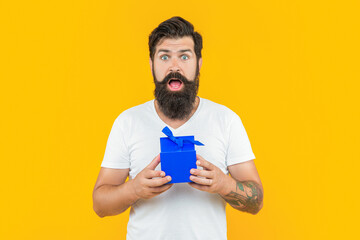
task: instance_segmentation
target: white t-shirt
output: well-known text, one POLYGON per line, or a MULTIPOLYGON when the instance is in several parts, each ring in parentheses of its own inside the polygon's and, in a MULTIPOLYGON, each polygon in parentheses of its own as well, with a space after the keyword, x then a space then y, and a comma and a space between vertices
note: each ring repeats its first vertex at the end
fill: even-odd
MULTIPOLYGON (((185 183, 176 183, 167 191, 150 199, 142 199, 138 201, 131 207, 127 231, 127 240, 194 240, 227 239, 227 230, 225 208, 226 202, 217 194, 209 193, 195 189, 185 183)), ((196 152, 206 160, 220 168, 224 173, 228 174, 227 166, 255 159, 247 134, 238 115, 226 107, 206 99, 200 98, 200 102, 196 111, 188 121, 177 129, 169 127, 175 136, 182 136, 193 135, 197 141, 201 142, 206 146, 195 146, 196 152)), ((166 137, 161 131, 166 125, 159 117, 155 109, 154 99, 145 103, 126 110, 117 117, 113 125, 108 139, 104 157, 101 167, 119 169, 129 168, 129 178, 132 179, 160 153, 160 137, 166 137)), ((160 164, 155 170, 161 170, 160 164)))

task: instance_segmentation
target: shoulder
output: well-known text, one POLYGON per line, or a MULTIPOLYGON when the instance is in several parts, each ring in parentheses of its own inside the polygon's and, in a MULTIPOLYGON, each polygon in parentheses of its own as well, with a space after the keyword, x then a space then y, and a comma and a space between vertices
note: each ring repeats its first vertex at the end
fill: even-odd
POLYGON ((223 105, 207 99, 203 98, 201 98, 202 104, 203 102, 202 107, 206 114, 212 115, 216 115, 220 117, 226 118, 230 118, 231 119, 238 116, 234 111, 227 107, 223 105))
POLYGON ((147 117, 146 116, 153 113, 153 101, 155 100, 151 100, 149 101, 144 103, 130 108, 120 113, 115 120, 115 123, 123 124, 128 123, 130 123, 139 119, 143 119, 147 117))

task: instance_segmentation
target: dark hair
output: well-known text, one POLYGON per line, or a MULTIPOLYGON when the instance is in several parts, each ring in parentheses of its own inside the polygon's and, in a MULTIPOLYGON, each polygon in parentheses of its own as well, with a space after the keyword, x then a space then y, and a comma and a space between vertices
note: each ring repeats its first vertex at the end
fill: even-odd
POLYGON ((188 36, 192 37, 194 44, 194 50, 198 61, 201 57, 202 43, 202 36, 198 32, 194 32, 194 28, 192 24, 186 20, 182 18, 177 16, 178 17, 173 17, 159 24, 159 26, 153 30, 149 36, 149 45, 150 57, 153 62, 156 46, 162 39, 168 38, 172 38, 174 39, 183 37, 188 36))

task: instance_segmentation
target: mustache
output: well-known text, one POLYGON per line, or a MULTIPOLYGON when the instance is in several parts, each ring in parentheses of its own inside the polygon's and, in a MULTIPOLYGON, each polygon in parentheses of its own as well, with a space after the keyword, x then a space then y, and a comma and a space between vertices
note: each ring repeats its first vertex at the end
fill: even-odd
POLYGON ((169 79, 175 78, 180 80, 181 81, 185 84, 191 83, 187 78, 178 72, 172 72, 170 73, 160 82, 157 84, 163 84, 163 85, 168 83, 171 80, 169 79))

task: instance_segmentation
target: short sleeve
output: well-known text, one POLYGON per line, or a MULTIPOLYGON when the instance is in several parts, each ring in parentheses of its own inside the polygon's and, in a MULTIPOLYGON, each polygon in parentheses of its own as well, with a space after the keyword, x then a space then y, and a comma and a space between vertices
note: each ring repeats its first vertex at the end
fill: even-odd
POLYGON ((105 152, 101 167, 119 169, 123 169, 130 168, 129 157, 128 150, 124 140, 124 135, 122 131, 121 120, 119 117, 114 121, 114 123, 108 138, 105 152))
POLYGON ((255 159, 255 155, 253 153, 250 142, 245 129, 239 116, 234 113, 234 116, 230 124, 229 131, 229 141, 227 154, 226 158, 227 166, 255 159))

